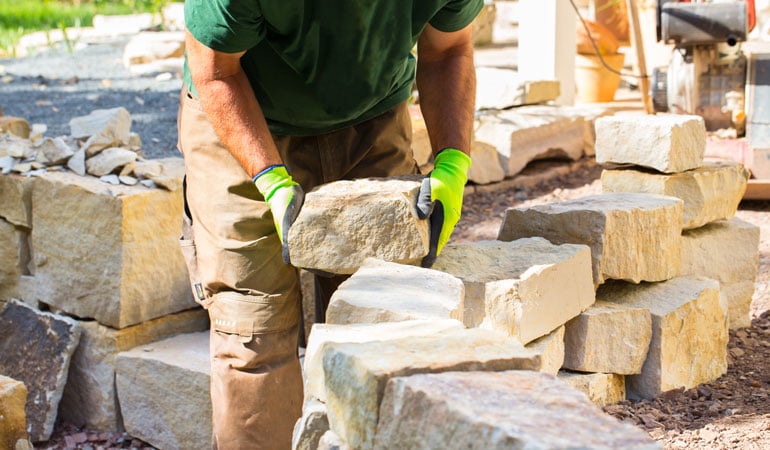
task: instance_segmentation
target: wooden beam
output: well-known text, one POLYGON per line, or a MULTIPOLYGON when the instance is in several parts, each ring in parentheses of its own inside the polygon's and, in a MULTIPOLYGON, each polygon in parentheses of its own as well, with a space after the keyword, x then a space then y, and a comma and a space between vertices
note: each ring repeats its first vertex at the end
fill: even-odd
POLYGON ((752 179, 748 180, 746 192, 744 193, 743 200, 770 200, 770 179, 752 179))
POLYGON ((644 109, 647 114, 655 114, 650 94, 650 81, 648 76, 641 32, 640 27, 640 23, 638 11, 635 0, 626 0, 629 17, 629 21, 632 44, 636 54, 637 60, 637 67, 640 73, 640 79, 639 88, 641 92, 644 109))

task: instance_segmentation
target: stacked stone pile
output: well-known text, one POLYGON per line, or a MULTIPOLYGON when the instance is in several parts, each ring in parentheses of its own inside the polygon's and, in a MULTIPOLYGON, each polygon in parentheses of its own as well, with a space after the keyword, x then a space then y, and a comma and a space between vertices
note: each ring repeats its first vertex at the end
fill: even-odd
MULTIPOLYGON (((130 117, 125 109, 98 110, 71 121, 71 136, 51 138, 25 133, 16 133, 24 126, 7 127, 0 141, 4 171, 0 178, 0 347, 4 357, 0 359, 0 372, 24 384, 27 390, 26 415, 30 439, 35 442, 48 440, 57 417, 100 431, 118 431, 124 428, 116 387, 116 356, 121 352, 172 336, 208 329, 208 317, 192 300, 187 271, 177 242, 181 233, 182 201, 181 182, 184 169, 181 158, 142 160, 137 140, 130 132, 130 117)), ((3 123, 27 123, 21 119, 3 123)))

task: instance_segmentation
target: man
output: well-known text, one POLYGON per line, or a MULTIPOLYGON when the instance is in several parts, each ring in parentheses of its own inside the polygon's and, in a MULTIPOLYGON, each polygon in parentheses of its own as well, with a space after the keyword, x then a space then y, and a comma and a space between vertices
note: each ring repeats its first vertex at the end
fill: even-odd
MULTIPOLYGON (((431 220, 431 253, 423 263, 428 267, 449 237, 460 215, 463 187, 467 179, 475 94, 471 23, 482 6, 482 0, 352 0, 329 1, 187 0, 185 5, 186 35, 185 87, 181 97, 179 117, 179 146, 186 164, 185 197, 186 226, 183 243, 197 300, 210 311, 211 327, 213 447, 223 449, 289 449, 293 426, 301 413, 302 383, 297 354, 299 295, 297 270, 291 266, 286 239, 288 228, 301 207, 304 192, 333 180, 393 176, 418 172, 410 148, 411 123, 406 104, 416 75, 421 107, 435 156, 435 168, 423 184, 417 205, 422 217, 431 220), (410 54, 416 42, 419 59, 410 54)), ((340 279, 320 279, 317 285, 327 300, 340 279)))

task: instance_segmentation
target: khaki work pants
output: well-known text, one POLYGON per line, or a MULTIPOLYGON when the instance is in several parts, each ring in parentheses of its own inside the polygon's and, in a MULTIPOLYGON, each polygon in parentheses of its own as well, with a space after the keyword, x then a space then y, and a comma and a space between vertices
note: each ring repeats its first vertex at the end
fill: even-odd
MULTIPOLYGON (((198 302, 208 310, 211 321, 211 393, 213 412, 213 449, 289 449, 294 424, 301 414, 303 392, 297 345, 301 303, 297 269, 283 263, 280 244, 269 209, 248 175, 219 140, 198 101, 183 89, 178 119, 179 147, 185 162, 185 225, 181 245, 188 262, 193 290, 198 302)), ((314 187, 334 180, 390 176, 417 173, 418 169, 411 152, 411 122, 405 103, 384 114, 367 122, 328 134, 310 137, 273 136, 282 157, 294 179, 308 192, 314 187)), ((341 280, 319 278, 317 285, 329 295, 341 280)))

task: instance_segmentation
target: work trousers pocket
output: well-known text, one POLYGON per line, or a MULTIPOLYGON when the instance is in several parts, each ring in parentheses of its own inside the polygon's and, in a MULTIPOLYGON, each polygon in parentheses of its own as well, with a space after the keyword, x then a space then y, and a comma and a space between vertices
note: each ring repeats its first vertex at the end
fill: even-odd
POLYGON ((186 180, 183 180, 184 193, 184 207, 182 229, 182 235, 180 236, 179 243, 183 257, 186 263, 193 296, 195 301, 207 310, 213 300, 206 293, 199 275, 196 246, 192 226, 192 220, 189 213, 186 197, 186 180))

